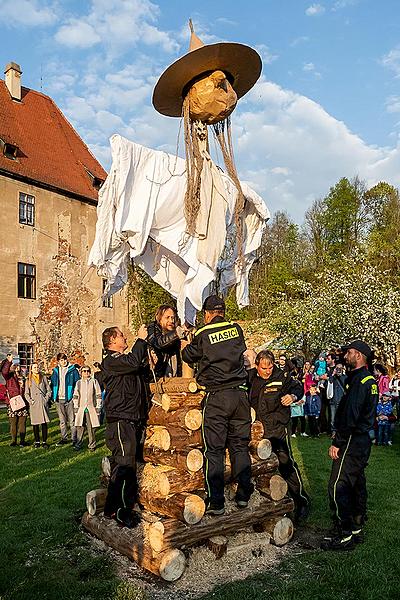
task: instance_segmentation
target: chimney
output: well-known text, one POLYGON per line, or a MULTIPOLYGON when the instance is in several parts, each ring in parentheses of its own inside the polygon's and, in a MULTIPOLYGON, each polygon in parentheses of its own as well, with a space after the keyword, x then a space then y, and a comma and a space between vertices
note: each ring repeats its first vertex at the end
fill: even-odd
POLYGON ((5 74, 5 82, 11 96, 15 100, 21 101, 21 77, 22 71, 20 66, 14 62, 10 62, 6 67, 4 72, 5 74))

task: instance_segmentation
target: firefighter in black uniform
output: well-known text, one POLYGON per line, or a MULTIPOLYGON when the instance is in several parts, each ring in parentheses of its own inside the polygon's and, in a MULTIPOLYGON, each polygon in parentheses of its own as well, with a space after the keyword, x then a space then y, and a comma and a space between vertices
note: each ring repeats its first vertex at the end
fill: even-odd
POLYGON ((363 541, 362 527, 366 519, 367 501, 366 479, 364 471, 368 463, 371 447, 369 432, 373 428, 378 398, 378 387, 367 366, 372 357, 372 349, 362 340, 355 340, 341 349, 345 352, 345 361, 350 370, 345 385, 345 392, 339 404, 335 417, 335 435, 328 453, 333 462, 328 488, 330 506, 333 512, 335 525, 332 533, 323 540, 321 547, 326 550, 343 550, 352 549, 355 544, 363 541))
POLYGON ((126 339, 122 332, 115 326, 104 330, 102 336, 103 346, 106 352, 101 365, 103 380, 106 392, 105 398, 106 426, 105 438, 107 446, 112 453, 111 464, 111 474, 104 511, 105 516, 115 519, 119 524, 130 528, 135 526, 138 522, 138 515, 131 512, 137 499, 136 456, 138 441, 138 431, 146 409, 146 399, 144 382, 141 374, 147 357, 147 330, 146 326, 141 326, 138 332, 138 337, 130 353, 123 354, 127 347, 126 339))
POLYGON ((295 519, 298 521, 308 516, 310 503, 309 496, 305 491, 300 472, 292 454, 289 426, 291 418, 290 405, 303 397, 303 387, 301 383, 293 378, 290 373, 279 368, 275 364, 274 354, 268 350, 263 350, 257 354, 255 361, 256 368, 249 369, 250 397, 250 404, 255 409, 257 417, 263 424, 265 437, 271 441, 272 449, 276 454, 279 460, 279 472, 287 482, 289 491, 295 503, 295 519))
POLYGON ((195 333, 192 342, 183 349, 182 356, 183 361, 190 364, 197 363, 198 367, 196 378, 199 384, 205 387, 206 393, 203 404, 203 423, 202 430, 204 450, 204 471, 207 494, 207 514, 219 515, 224 513, 224 483, 225 449, 228 448, 232 469, 232 477, 238 484, 235 500, 239 508, 245 508, 253 490, 251 482, 251 464, 248 446, 250 438, 251 417, 246 385, 246 373, 243 354, 246 350, 243 333, 239 325, 225 320, 225 305, 223 300, 216 296, 209 296, 205 301, 203 307, 205 325, 195 333))

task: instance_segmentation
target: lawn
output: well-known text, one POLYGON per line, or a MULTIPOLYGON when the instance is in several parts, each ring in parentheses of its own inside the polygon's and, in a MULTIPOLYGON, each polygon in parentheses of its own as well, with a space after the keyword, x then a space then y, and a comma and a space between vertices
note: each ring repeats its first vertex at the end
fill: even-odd
MULTIPOLYGON (((57 420, 54 412, 49 437, 50 449, 10 448, 6 412, 1 409, 0 424, 0 508, 2 517, 0 521, 0 600, 131 600, 145 597, 135 586, 119 581, 112 563, 92 550, 78 523, 84 509, 86 492, 98 486, 101 458, 106 452, 102 431, 99 436, 98 451, 77 453, 69 446, 55 447, 58 436, 57 420)), ((370 493, 370 517, 367 527, 367 542, 350 553, 326 553, 315 551, 294 554, 274 571, 242 582, 218 587, 211 594, 204 596, 204 600, 249 600, 265 598, 279 600, 396 599, 400 598, 399 585, 396 576, 399 552, 400 510, 399 446, 397 440, 391 448, 373 448, 367 475, 370 493)), ((327 457, 328 439, 324 437, 318 440, 296 438, 293 446, 313 500, 313 510, 309 526, 313 532, 329 525, 326 492, 330 463, 327 457)), ((33 442, 31 432, 27 440, 33 442)))

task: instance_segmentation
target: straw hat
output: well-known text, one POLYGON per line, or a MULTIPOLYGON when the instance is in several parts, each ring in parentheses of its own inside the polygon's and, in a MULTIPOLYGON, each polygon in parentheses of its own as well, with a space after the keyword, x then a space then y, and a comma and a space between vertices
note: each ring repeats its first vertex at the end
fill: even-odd
POLYGON ((253 86, 260 76, 262 64, 259 54, 251 47, 237 43, 220 43, 205 45, 194 32, 191 21, 189 21, 191 35, 189 52, 169 66, 160 77, 153 92, 153 104, 156 110, 162 114, 168 116, 181 117, 183 101, 191 82, 205 73, 220 70, 224 72, 236 93, 238 98, 244 96, 253 86))

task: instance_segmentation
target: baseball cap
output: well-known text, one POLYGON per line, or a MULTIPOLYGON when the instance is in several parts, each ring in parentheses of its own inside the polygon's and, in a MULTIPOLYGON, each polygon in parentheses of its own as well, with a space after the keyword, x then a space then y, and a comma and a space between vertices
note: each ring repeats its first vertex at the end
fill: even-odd
POLYGON ((346 345, 341 347, 342 352, 346 352, 350 349, 354 349, 360 352, 368 358, 372 355, 372 350, 369 345, 361 340, 357 339, 352 341, 346 345))
POLYGON ((389 397, 393 396, 392 395, 390 391, 385 391, 387 392, 383 392, 382 396, 389 397))
POLYGON ((225 310, 225 304, 224 300, 216 295, 209 295, 205 300, 203 306, 203 311, 212 311, 225 310))

